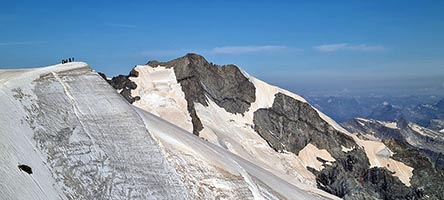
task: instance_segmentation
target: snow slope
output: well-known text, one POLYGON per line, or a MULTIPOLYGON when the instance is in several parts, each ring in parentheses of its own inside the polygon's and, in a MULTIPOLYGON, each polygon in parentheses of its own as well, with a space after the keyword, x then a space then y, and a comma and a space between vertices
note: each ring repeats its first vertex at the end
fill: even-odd
MULTIPOLYGON (((77 62, 41 68, 22 70, 0 70, 0 128, 0 171, 2 175, 0 182, 0 199, 322 199, 335 197, 315 189, 305 188, 274 175, 259 165, 254 164, 153 115, 132 106, 97 74, 84 63, 77 62), (18 169, 17 164, 25 164, 33 168, 33 174, 29 175, 18 169)), ((172 76, 166 72, 162 77, 167 79, 172 76)))
POLYGON ((1 71, 1 109, 3 114, 0 119, 3 128, 1 132, 1 151, 5 162, 0 167, 4 175, 0 181, 1 189, 0 199, 56 199, 60 198, 77 199, 108 199, 112 198, 161 199, 187 199, 187 193, 174 170, 167 163, 158 145, 149 135, 139 116, 132 111, 132 107, 104 81, 84 63, 71 63, 43 68, 14 71, 1 71), (17 163, 28 165, 33 168, 34 174, 28 175, 18 170, 17 163))
MULTIPOLYGON (((277 152, 269 146, 267 142, 254 131, 253 116, 255 111, 260 108, 270 108, 273 104, 275 94, 282 93, 302 102, 307 101, 298 95, 266 83, 253 77, 242 71, 245 76, 253 83, 256 89, 256 101, 252 103, 247 112, 240 114, 233 114, 220 107, 214 102, 207 98, 208 107, 198 103, 194 103, 197 114, 202 122, 204 129, 199 133, 201 137, 241 157, 298 186, 307 188, 309 190, 316 190, 316 185, 315 176, 306 167, 311 167, 318 170, 322 169, 322 162, 317 159, 320 155, 330 161, 335 161, 331 157, 327 150, 322 150, 311 144, 307 145, 299 156, 289 152, 277 152)), ((383 143, 376 141, 365 141, 348 132, 329 117, 317 110, 320 117, 332 126, 339 131, 352 137, 360 147, 364 148, 372 167, 383 167, 387 168, 395 174, 404 184, 408 185, 413 169, 398 161, 391 159, 389 154, 385 153, 390 151, 383 143)), ((152 75, 161 71, 171 70, 167 73, 173 73, 173 70, 160 66, 152 66, 146 65, 136 67, 135 70, 139 72, 139 77, 130 79, 137 83, 139 88, 148 88, 146 87, 158 88, 159 84, 167 81, 165 77, 152 75), (149 77, 149 83, 139 81, 146 79, 143 77, 149 77)), ((167 97, 169 102, 184 102, 182 91, 173 90, 167 97)), ((133 96, 137 95, 142 97, 142 103, 145 95, 157 96, 162 96, 162 93, 155 90, 150 90, 150 93, 141 92, 143 89, 137 89, 131 92, 133 96)), ((160 106, 150 106, 145 103, 135 104, 137 106, 148 111, 157 110, 165 110, 160 106)), ((186 106, 181 103, 177 103, 173 107, 178 110, 169 113, 188 113, 186 106)), ((167 116, 157 115, 175 124, 182 123, 167 116)), ((172 75, 168 79, 171 85, 181 85, 174 81, 172 75)), ((191 122, 188 123, 187 127, 191 127, 191 122)))
MULTIPOLYGON (((148 130, 159 142, 163 148, 167 149, 176 155, 184 155, 191 156, 197 160, 202 160, 213 165, 217 168, 222 169, 235 176, 241 176, 247 183, 249 189, 252 193, 256 200, 263 198, 265 192, 269 193, 274 191, 287 199, 299 199, 326 198, 318 194, 309 193, 275 176, 269 172, 246 160, 234 154, 233 154, 218 146, 208 142, 160 118, 141 109, 135 108, 144 121, 148 130), (269 189, 263 187, 260 182, 267 184, 271 191, 265 191, 269 189)), ((209 180, 204 180, 194 176, 195 182, 214 182, 220 181, 209 176, 209 180)), ((331 198, 336 197, 326 194, 322 194, 331 198)), ((222 185, 225 183, 216 183, 216 185, 222 185)))
POLYGON ((186 130, 191 132, 193 127, 192 128, 191 118, 186 110, 187 106, 184 93, 182 92, 181 87, 176 80, 173 69, 167 69, 163 67, 154 68, 141 65, 139 65, 134 69, 145 76, 134 77, 130 78, 135 82, 139 83, 137 88, 131 92, 132 94, 141 97, 140 101, 136 101, 133 105, 137 106, 162 118, 167 120, 176 122, 176 125, 186 130))
MULTIPOLYGON (((31 81, 39 77, 40 73, 47 73, 57 68, 49 69, 4 70, 0 70, 0 102, 1 100, 0 109, 3 115, 0 115, 0 127, 2 127, 0 134, 0 158, 1 162, 0 171, 2 177, 0 180, 0 199, 66 199, 66 196, 62 195, 61 187, 55 184, 56 180, 51 174, 46 162, 45 155, 35 147, 35 143, 32 138, 33 129, 23 122, 27 113, 23 110, 23 106, 14 97, 12 89, 21 87, 25 90, 30 90, 31 81), (31 176, 17 169, 17 164, 26 164, 31 165, 34 173, 31 176)), ((67 70, 78 67, 77 63, 64 66, 67 70)))

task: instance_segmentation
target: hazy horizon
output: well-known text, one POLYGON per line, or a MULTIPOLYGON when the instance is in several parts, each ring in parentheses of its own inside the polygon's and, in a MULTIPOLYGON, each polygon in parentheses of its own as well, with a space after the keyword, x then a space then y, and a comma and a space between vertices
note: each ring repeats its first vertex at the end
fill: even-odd
POLYGON ((105 72, 109 76, 128 73, 136 64, 144 64, 150 60, 168 61, 191 52, 201 54, 209 61, 220 65, 235 63, 250 74, 271 83, 299 93, 308 94, 364 94, 439 95, 444 94, 444 15, 444 1, 342 1, 338 3, 323 1, 300 2, 286 1, 275 2, 271 1, 229 1, 219 2, 197 1, 186 2, 174 1, 133 1, 129 2, 85 1, 68 2, 50 1, 41 2, 27 1, 4 2, 0 11, 0 24, 2 28, 0 35, 0 68, 25 68, 55 64, 65 57, 74 57, 79 61, 86 61, 97 71, 105 72))

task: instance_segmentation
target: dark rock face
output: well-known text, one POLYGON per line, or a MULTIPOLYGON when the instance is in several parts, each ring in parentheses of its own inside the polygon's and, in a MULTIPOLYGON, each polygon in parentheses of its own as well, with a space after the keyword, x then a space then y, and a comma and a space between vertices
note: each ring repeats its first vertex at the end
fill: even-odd
POLYGON ((317 177, 318 187, 328 192, 345 199, 416 199, 420 197, 415 192, 415 188, 411 188, 404 185, 398 178, 393 176, 390 172, 383 168, 373 168, 369 169, 370 164, 366 155, 363 149, 357 148, 348 152, 343 152, 341 145, 347 148, 358 147, 352 138, 338 131, 322 119, 317 112, 307 103, 299 101, 281 93, 277 93, 275 97, 272 107, 257 110, 254 114, 255 131, 268 142, 271 147, 278 151, 284 150, 292 152, 296 154, 310 142, 320 149, 327 149, 336 161, 331 165, 324 165, 324 168, 320 171, 309 168, 317 177))
POLYGON ((391 172, 384 168, 376 168, 376 167, 368 169, 368 165, 360 165, 354 156, 347 156, 346 159, 339 160, 332 166, 328 166, 320 172, 312 170, 317 177, 318 187, 323 190, 345 199, 416 199, 420 198, 420 195, 416 194, 416 190, 405 186, 398 178, 393 176, 391 172))
POLYGON ((400 161, 414 168, 411 180, 412 188, 415 188, 414 192, 417 197, 422 197, 429 196, 429 199, 440 199, 444 193, 444 186, 436 183, 444 183, 444 172, 443 168, 444 164, 444 156, 442 152, 437 152, 436 148, 443 147, 443 144, 439 143, 437 139, 430 138, 418 133, 415 133, 409 126, 409 122, 403 119, 397 121, 397 129, 392 129, 382 125, 373 120, 359 121, 356 119, 342 124, 350 131, 366 134, 372 133, 379 138, 395 153, 393 159, 400 161), (407 137, 414 138, 416 143, 426 143, 421 147, 416 147, 409 144, 406 139, 407 137))
POLYGON ((413 173, 411 180, 412 188, 416 188, 415 193, 420 197, 424 197, 424 199, 442 199, 444 192, 444 169, 440 169, 434 168, 427 158, 424 156, 417 150, 403 143, 403 142, 391 139, 382 141, 396 154, 393 155, 393 159, 400 161, 414 168, 413 173))
POLYGON ((130 75, 119 75, 114 77, 110 79, 107 78, 105 74, 98 72, 98 74, 108 82, 113 88, 117 90, 121 90, 120 93, 127 101, 131 104, 140 99, 140 97, 138 96, 134 96, 136 97, 131 96, 131 90, 133 90, 137 88, 137 84, 129 79, 131 77, 136 77, 140 74, 134 69, 133 68, 129 74, 130 75))
POLYGON ((416 149, 418 150, 426 157, 428 158, 431 163, 433 167, 441 169, 444 169, 444 153, 442 152, 437 152, 426 149, 416 149))
POLYGON ((322 119, 314 109, 307 103, 301 102, 279 92, 275 97, 272 108, 267 108, 259 109, 255 112, 253 121, 255 125, 255 130, 277 151, 285 150, 293 152, 297 154, 309 143, 312 143, 320 149, 327 149, 333 152, 341 152, 341 145, 350 148, 356 145, 352 138, 344 134, 337 131, 322 119))
POLYGON ((146 64, 156 68, 159 65, 169 68, 173 68, 176 76, 177 82, 181 84, 188 106, 188 110, 192 119, 193 127, 193 133, 197 135, 203 128, 202 124, 196 113, 194 106, 195 102, 203 105, 208 106, 207 98, 209 98, 219 106, 223 108, 228 112, 237 114, 238 113, 242 114, 246 112, 250 106, 255 100, 255 89, 254 84, 250 82, 248 78, 244 76, 239 68, 234 65, 228 65, 220 66, 209 63, 201 56, 196 54, 187 54, 186 56, 167 62, 150 61, 146 64))
POLYGON ((374 167, 375 168, 371 168, 364 173, 361 178, 365 183, 366 188, 370 190, 375 191, 380 199, 417 199, 423 196, 422 194, 418 193, 419 189, 410 189, 412 188, 407 189, 403 185, 398 178, 394 177, 391 172, 387 170, 382 168, 378 168, 374 167))
POLYGON ((410 127, 411 123, 402 118, 401 118, 396 121, 396 129, 386 126, 381 122, 374 120, 363 120, 357 119, 351 120, 342 124, 342 126, 348 130, 348 131, 365 135, 372 135, 380 139, 393 139, 401 141, 405 144, 412 147, 416 149, 423 154, 423 156, 427 157, 434 167, 439 168, 444 168, 444 137, 440 134, 429 129, 424 128, 422 129, 423 133, 418 132, 410 127))

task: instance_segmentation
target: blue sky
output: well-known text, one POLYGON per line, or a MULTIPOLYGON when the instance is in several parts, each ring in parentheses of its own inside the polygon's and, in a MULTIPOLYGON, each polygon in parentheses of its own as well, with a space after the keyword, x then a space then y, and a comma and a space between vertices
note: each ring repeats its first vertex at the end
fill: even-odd
POLYGON ((0 10, 0 68, 18 68, 43 66, 58 63, 62 58, 71 57, 88 63, 95 69, 110 75, 129 72, 135 64, 143 64, 152 59, 164 61, 179 57, 188 52, 200 53, 210 61, 219 64, 235 63, 251 74, 266 81, 300 93, 359 93, 444 94, 444 1, 368 1, 362 0, 344 1, 181 1, 27 1, 3 1, 0 10))

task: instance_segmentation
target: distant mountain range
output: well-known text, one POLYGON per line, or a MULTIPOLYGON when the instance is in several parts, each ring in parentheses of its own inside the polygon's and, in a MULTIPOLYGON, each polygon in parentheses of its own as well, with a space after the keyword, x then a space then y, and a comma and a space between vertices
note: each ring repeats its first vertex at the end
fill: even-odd
POLYGON ((339 122, 344 122, 357 117, 387 121, 392 121, 402 118, 428 128, 438 131, 444 128, 444 99, 434 96, 402 96, 398 97, 384 96, 370 96, 366 97, 362 96, 358 97, 342 96, 308 96, 307 98, 315 107, 324 112, 339 122))
POLYGON ((389 120, 393 120, 403 118, 407 120, 424 126, 433 128, 433 127, 437 120, 444 120, 444 98, 435 103, 426 103, 417 105, 412 108, 400 108, 395 106, 391 104, 385 104, 379 107, 375 108, 372 112, 368 117, 372 119, 389 120), (433 119, 435 122, 432 122, 433 119))

